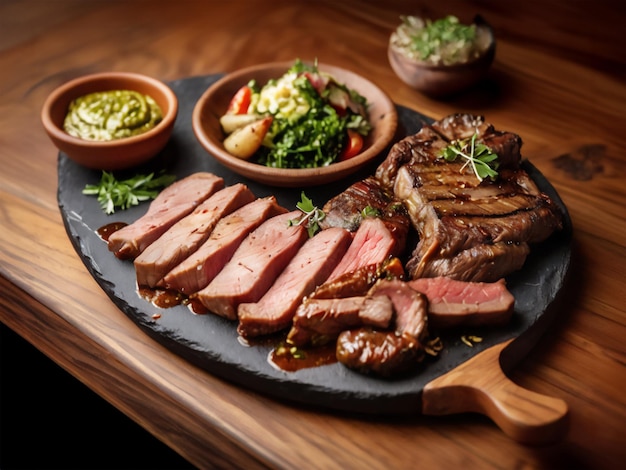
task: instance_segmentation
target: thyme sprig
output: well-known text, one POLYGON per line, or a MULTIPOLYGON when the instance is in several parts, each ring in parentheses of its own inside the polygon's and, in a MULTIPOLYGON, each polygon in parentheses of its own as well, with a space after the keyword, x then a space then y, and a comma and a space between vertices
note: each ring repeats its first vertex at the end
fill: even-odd
POLYGON ((470 139, 466 139, 454 142, 449 145, 441 152, 441 156, 448 162, 455 162, 459 157, 465 160, 465 164, 461 168, 462 172, 469 164, 480 182, 487 178, 495 179, 498 175, 497 169, 499 165, 497 154, 484 144, 475 142, 479 133, 475 132, 470 139))
POLYGON ((120 208, 124 210, 139 204, 140 202, 156 198, 161 189, 171 184, 177 178, 173 175, 161 174, 155 178, 155 174, 151 173, 147 175, 140 174, 128 179, 120 181, 116 179, 112 173, 103 171, 100 182, 95 185, 86 185, 82 192, 83 194, 97 196, 97 199, 103 211, 107 214, 113 214, 116 208, 120 208))
POLYGON ((306 224, 309 237, 313 237, 320 229, 319 223, 325 218, 325 213, 313 204, 312 200, 306 196, 303 191, 301 194, 301 201, 296 204, 296 207, 303 212, 303 216, 299 219, 293 219, 289 220, 289 226, 302 225, 306 224))

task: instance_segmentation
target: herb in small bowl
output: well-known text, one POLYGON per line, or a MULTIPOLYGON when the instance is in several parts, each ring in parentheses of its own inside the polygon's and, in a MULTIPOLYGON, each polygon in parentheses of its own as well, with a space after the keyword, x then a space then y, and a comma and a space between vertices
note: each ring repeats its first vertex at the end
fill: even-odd
POLYGON ((483 78, 490 67, 495 56, 495 39, 492 28, 478 15, 471 24, 464 24, 457 17, 450 15, 437 20, 424 19, 413 16, 401 16, 401 23, 391 35, 388 48, 388 57, 391 67, 401 80, 410 86, 426 94, 434 96, 444 96, 466 89, 483 78))

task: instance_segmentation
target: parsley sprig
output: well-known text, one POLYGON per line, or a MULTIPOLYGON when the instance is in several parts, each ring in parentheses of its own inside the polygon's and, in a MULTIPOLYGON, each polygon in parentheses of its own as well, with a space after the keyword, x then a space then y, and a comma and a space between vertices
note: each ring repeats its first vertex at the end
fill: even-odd
POLYGON ((296 204, 296 207, 303 212, 303 216, 297 220, 293 219, 289 220, 289 226, 300 225, 306 224, 309 237, 313 237, 320 229, 319 223, 325 218, 325 213, 313 204, 312 200, 306 196, 303 191, 301 194, 301 201, 296 204))
POLYGON ((177 178, 173 175, 161 174, 157 177, 152 173, 145 175, 137 175, 126 180, 118 181, 112 173, 103 171, 100 182, 95 185, 86 185, 82 192, 83 194, 97 196, 98 201, 103 211, 107 214, 113 214, 116 208, 120 208, 124 210, 136 205, 143 201, 156 198, 159 194, 160 190, 172 183, 177 178))
POLYGON ((461 167, 462 172, 469 164, 480 182, 487 178, 495 179, 498 174, 497 169, 499 165, 498 160, 498 155, 484 144, 476 142, 478 134, 474 133, 471 139, 466 139, 454 142, 441 151, 441 156, 448 162, 455 162, 459 157, 465 160, 465 164, 461 167))

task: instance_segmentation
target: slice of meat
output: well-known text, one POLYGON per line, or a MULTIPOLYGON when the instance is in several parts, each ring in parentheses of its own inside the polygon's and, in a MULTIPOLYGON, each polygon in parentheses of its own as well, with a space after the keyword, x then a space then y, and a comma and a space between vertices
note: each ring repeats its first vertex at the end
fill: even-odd
POLYGON ((211 312, 232 320, 237 319, 237 306, 242 303, 257 302, 266 292, 308 238, 308 231, 303 225, 289 224, 293 220, 297 220, 301 215, 301 211, 294 211, 270 218, 247 236, 235 252, 232 258, 207 286, 190 297, 200 302, 211 312))
POLYGON ((238 308, 238 316, 239 320, 238 331, 241 336, 248 338, 273 333, 288 327, 291 323, 297 308, 305 297, 311 293, 321 283, 325 280, 346 252, 351 241, 351 237, 348 231, 342 228, 335 227, 324 230, 307 240, 267 292, 258 302, 240 304, 238 308))
POLYGON ((396 255, 400 248, 398 244, 385 224, 382 220, 376 217, 367 217, 361 223, 345 256, 333 271, 326 282, 331 281, 344 274, 354 271, 364 266, 381 263, 391 257, 396 255))
POLYGON ((315 298, 336 298, 366 295, 370 289, 378 279, 401 279, 405 277, 404 268, 399 258, 394 257, 380 263, 367 265, 350 272, 345 273, 319 286, 310 297, 315 298))
POLYGON ((111 234, 108 241, 108 249, 121 259, 134 259, 176 222, 193 211, 201 202, 207 199, 210 195, 224 187, 224 179, 213 174, 204 172, 198 172, 175 182, 163 190, 151 203, 146 213, 134 222, 111 234))
POLYGON ((387 329, 392 323, 395 311, 393 302, 390 297, 389 297, 383 293, 378 293, 374 295, 366 295, 364 301, 359 310, 359 317, 363 324, 368 325, 374 328, 387 329))
POLYGON ((271 217, 288 212, 278 204, 274 195, 264 198, 258 199, 240 208, 219 221, 207 240, 192 254, 166 274, 159 286, 168 289, 175 290, 187 295, 195 293, 208 285, 227 263, 246 236, 271 217))
MULTIPOLYGON (((336 339, 342 331, 359 327, 365 325, 374 324, 380 327, 387 327, 392 318, 393 312, 391 302, 386 302, 387 309, 380 309, 363 308, 367 298, 366 296, 359 296, 334 299, 308 299, 299 306, 293 319, 293 325, 287 337, 287 342, 296 346, 319 345, 325 344, 336 339)), ((381 307, 380 301, 376 306, 381 307)))
POLYGON ((400 280, 392 280, 380 279, 370 290, 367 296, 386 296, 391 300, 395 313, 395 331, 401 335, 407 335, 421 342, 428 336, 428 301, 425 295, 412 288, 410 284, 400 280))
POLYGON ((177 222, 162 235, 145 249, 134 261, 137 283, 141 287, 155 287, 168 272, 194 252, 210 235, 215 226, 221 218, 255 199, 254 195, 246 185, 239 183, 225 188, 216 192, 196 207, 194 211, 177 222))
POLYGON ((434 328, 445 328, 461 326, 490 326, 506 324, 510 321, 514 308, 515 299, 508 290, 504 279, 491 283, 483 283, 463 282, 444 277, 422 278, 407 282, 413 289, 426 295, 428 299, 428 314, 429 324, 434 328))

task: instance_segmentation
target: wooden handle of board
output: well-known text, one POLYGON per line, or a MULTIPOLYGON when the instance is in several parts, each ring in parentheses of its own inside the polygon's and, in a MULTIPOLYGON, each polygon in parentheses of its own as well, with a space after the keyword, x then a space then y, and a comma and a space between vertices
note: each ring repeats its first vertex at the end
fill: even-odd
POLYGON ((568 406, 563 400, 539 394, 521 387, 510 380, 504 373, 500 365, 500 354, 511 341, 507 341, 486 350, 451 371, 427 384, 423 391, 422 412, 427 415, 445 415, 469 412, 481 413, 492 419, 504 433, 519 442, 526 444, 544 444, 558 440, 565 434, 568 422, 568 406))

